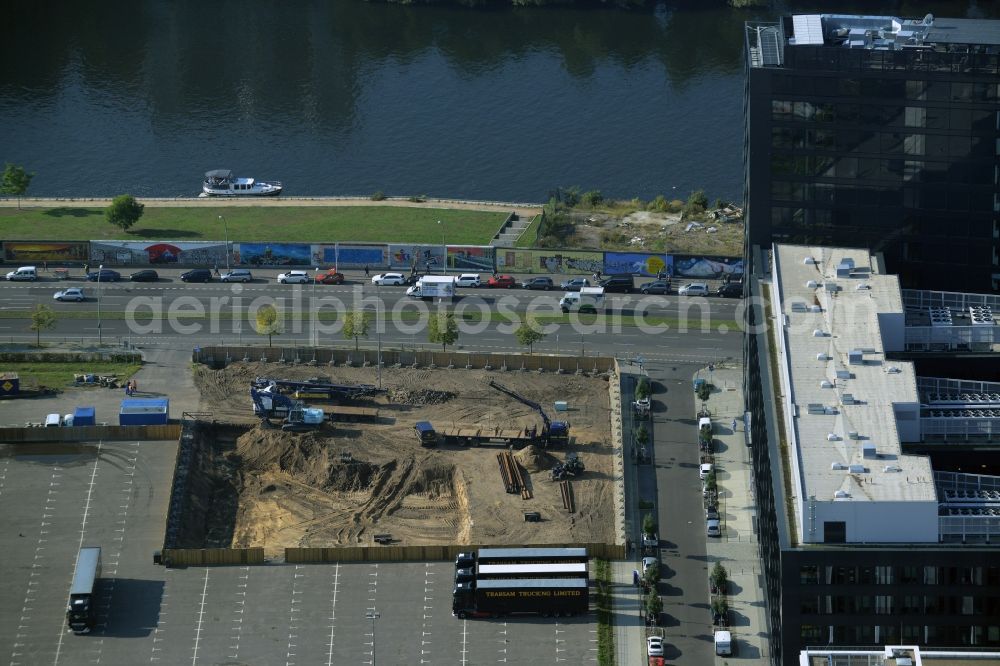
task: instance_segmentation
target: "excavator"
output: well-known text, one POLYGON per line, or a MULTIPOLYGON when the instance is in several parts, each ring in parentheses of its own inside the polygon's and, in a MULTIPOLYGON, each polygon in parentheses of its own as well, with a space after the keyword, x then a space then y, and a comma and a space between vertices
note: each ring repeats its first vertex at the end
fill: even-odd
POLYGON ((538 412, 543 421, 542 439, 547 446, 564 446, 568 444, 569 440, 570 427, 568 422, 560 421, 552 421, 537 402, 532 401, 503 386, 491 379, 489 386, 505 394, 538 412))
POLYGON ((274 382, 262 387, 252 384, 250 391, 254 413, 261 419, 262 423, 271 424, 271 419, 279 419, 281 430, 288 432, 302 432, 319 429, 327 419, 322 409, 305 406, 301 401, 294 400, 278 392, 277 387, 274 382))

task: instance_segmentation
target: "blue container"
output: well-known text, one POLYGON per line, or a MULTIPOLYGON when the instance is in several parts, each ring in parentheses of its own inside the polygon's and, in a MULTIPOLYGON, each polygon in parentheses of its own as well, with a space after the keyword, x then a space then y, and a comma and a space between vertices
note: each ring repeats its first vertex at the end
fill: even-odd
POLYGON ((167 424, 169 420, 169 400, 165 398, 150 399, 146 398, 127 398, 122 400, 119 418, 119 425, 148 425, 167 424))
POLYGON ((91 426, 96 425, 96 419, 95 408, 91 406, 82 406, 75 409, 73 417, 73 422, 74 426, 91 426))

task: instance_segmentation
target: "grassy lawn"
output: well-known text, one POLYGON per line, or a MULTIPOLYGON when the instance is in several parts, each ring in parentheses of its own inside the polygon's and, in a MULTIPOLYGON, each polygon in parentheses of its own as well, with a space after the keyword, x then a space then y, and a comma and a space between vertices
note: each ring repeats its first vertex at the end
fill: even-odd
POLYGON ((140 221, 127 233, 105 221, 103 208, 76 207, 0 209, 0 228, 4 240, 133 240, 222 241, 225 236, 223 225, 218 219, 221 214, 227 223, 230 241, 343 242, 349 241, 410 243, 483 245, 488 243, 508 214, 499 212, 380 206, 325 207, 327 206, 251 207, 220 206, 216 207, 147 207, 140 221))
POLYGON ((541 214, 535 216, 529 226, 524 231, 517 241, 514 247, 521 248, 533 248, 537 240, 538 232, 542 218, 541 214))
POLYGON ((141 368, 140 364, 119 363, 111 362, 84 362, 75 363, 54 362, 48 363, 17 363, 3 362, 0 366, 4 372, 15 372, 19 375, 22 386, 27 387, 42 385, 59 388, 72 383, 74 374, 90 373, 104 375, 118 375, 120 379, 124 379, 134 374, 141 368))

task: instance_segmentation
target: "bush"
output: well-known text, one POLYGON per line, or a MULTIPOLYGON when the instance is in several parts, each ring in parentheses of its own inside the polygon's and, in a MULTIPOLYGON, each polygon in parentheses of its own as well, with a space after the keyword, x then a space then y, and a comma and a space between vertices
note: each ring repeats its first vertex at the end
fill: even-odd
POLYGON ((696 190, 690 194, 686 203, 684 206, 684 212, 688 214, 696 214, 704 212, 708 206, 708 199, 703 190, 696 190))
POLYGON ((642 528, 642 533, 649 535, 654 535, 657 530, 657 525, 653 518, 652 514, 646 514, 643 519, 642 528))
POLYGON ((422 203, 426 202, 428 198, 426 194, 421 194, 419 195, 415 195, 408 197, 408 201, 418 203, 422 203))
POLYGON ((659 212, 663 213, 668 212, 669 207, 669 203, 663 195, 657 195, 647 206, 647 210, 654 212, 659 212))
POLYGON ((643 445, 647 444, 649 440, 649 436, 648 431, 644 423, 638 429, 636 433, 636 440, 638 444, 643 445))
POLYGON ((373 201, 382 201, 386 199, 386 195, 381 189, 371 195, 370 199, 373 201))
POLYGON ((585 206, 593 208, 603 203, 604 199, 602 193, 598 190, 592 190, 586 192, 581 195, 581 203, 585 206))
POLYGON ((675 213, 679 213, 683 211, 685 205, 683 201, 674 199, 668 203, 668 212, 675 213))
POLYGON ((714 388, 712 384, 705 382, 699 386, 698 391, 698 398, 703 401, 707 401, 709 398, 713 388, 714 388))
POLYGON ((650 393, 650 385, 648 377, 642 377, 638 382, 635 391, 635 395, 636 399, 644 399, 649 397, 650 393))

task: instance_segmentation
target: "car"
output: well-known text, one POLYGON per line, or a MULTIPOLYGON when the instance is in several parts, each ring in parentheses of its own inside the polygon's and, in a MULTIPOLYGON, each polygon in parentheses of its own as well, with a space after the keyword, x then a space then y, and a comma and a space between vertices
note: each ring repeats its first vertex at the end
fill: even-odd
POLYGON ((720 515, 718 509, 716 505, 709 505, 705 511, 706 516, 706 520, 720 520, 720 515))
POLYGON ((208 269, 192 269, 181 274, 180 277, 181 281, 186 282, 195 282, 206 283, 212 281, 212 272, 208 269))
POLYGON ((153 282, 158 281, 159 277, 156 270, 141 270, 133 273, 129 276, 129 280, 135 282, 153 282))
POLYGON ((662 637, 656 636, 649 636, 647 639, 647 655, 652 657, 655 656, 664 656, 664 643, 662 637))
POLYGON ((24 266, 17 269, 6 274, 6 279, 9 281, 35 281, 37 278, 37 271, 35 266, 24 266))
POLYGON ((561 283, 560 288, 567 291, 579 291, 581 287, 586 287, 590 286, 589 280, 585 278, 574 278, 569 280, 568 280, 561 283))
POLYGON ((336 269, 328 269, 326 272, 318 273, 315 277, 316 284, 335 285, 342 284, 345 278, 343 274, 336 271, 336 269))
POLYGON ((486 282, 486 287, 491 288, 511 288, 515 287, 517 283, 513 276, 507 275, 494 275, 486 282))
POLYGON ((307 272, 302 270, 292 270, 285 273, 279 274, 276 279, 280 284, 287 284, 291 283, 304 284, 311 281, 307 272))
POLYGON ((421 298, 421 289, 419 285, 414 285, 408 287, 405 292, 407 296, 415 298, 421 298))
POLYGON ((647 282, 640 285, 639 289, 642 294, 669 294, 671 290, 671 286, 668 280, 654 280, 656 281, 647 282))
POLYGON ((712 537, 717 537, 721 536, 721 530, 720 521, 717 519, 708 519, 706 522, 706 532, 707 536, 712 537))
POLYGON ((238 282, 245 283, 252 282, 253 278, 250 270, 246 269, 237 268, 229 270, 227 273, 222 274, 220 280, 223 282, 238 282))
POLYGON ((63 301, 72 301, 81 302, 85 300, 86 298, 81 288, 69 288, 64 290, 56 292, 53 296, 54 300, 63 301))
POLYGON ((716 295, 720 297, 739 298, 743 296, 743 285, 739 282, 730 282, 720 286, 716 292, 716 295))
POLYGON ((535 277, 529 279, 522 283, 521 288, 533 290, 550 290, 554 285, 553 280, 549 277, 535 277))
POLYGON ((619 274, 607 277, 599 282, 599 286, 603 287, 606 293, 631 293, 634 288, 634 277, 630 274, 619 274))
POLYGON ((693 283, 688 283, 682 286, 678 289, 678 294, 686 296, 708 296, 709 290, 707 283, 701 282, 691 282, 693 283))
POLYGON ((658 558, 649 556, 651 557, 642 557, 642 571, 644 575, 651 567, 655 565, 659 565, 658 558))
POLYGON ((455 283, 456 287, 480 287, 481 279, 478 274, 461 274, 456 278, 455 283))
POLYGON ((702 463, 699 468, 699 479, 703 480, 713 473, 714 468, 711 463, 702 463))
POLYGON ((99 270, 88 273, 86 277, 87 280, 93 282, 116 282, 121 280, 121 274, 116 271, 109 269, 99 269, 99 270))
POLYGON ((375 285, 386 286, 399 286, 405 284, 405 279, 403 275, 399 273, 385 273, 376 275, 371 278, 371 283, 375 285))

